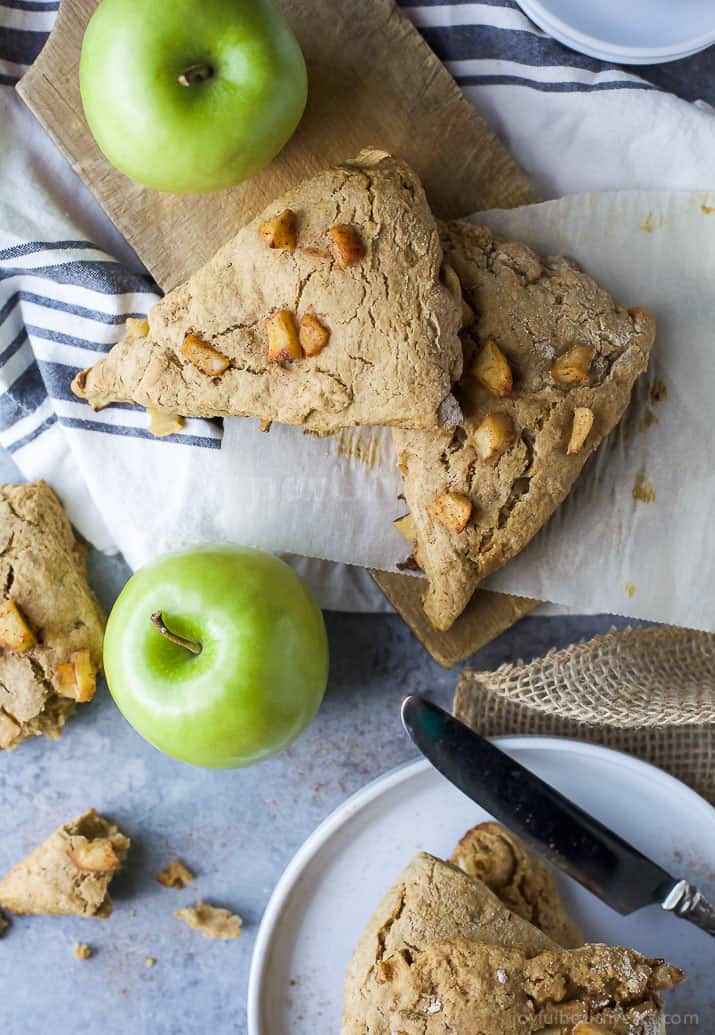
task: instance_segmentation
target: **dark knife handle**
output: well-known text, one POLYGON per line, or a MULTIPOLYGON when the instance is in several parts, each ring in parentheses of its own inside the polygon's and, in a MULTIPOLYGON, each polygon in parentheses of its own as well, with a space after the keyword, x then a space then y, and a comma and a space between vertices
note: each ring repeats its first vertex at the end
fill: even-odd
POLYGON ((715 938, 715 908, 696 887, 685 880, 677 882, 668 894, 662 904, 663 908, 692 923, 715 938))

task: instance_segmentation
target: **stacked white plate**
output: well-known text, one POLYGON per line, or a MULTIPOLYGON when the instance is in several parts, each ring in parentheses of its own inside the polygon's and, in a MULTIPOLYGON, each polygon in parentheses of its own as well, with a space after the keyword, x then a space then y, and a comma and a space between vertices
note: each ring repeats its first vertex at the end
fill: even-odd
POLYGON ((605 61, 626 65, 663 63, 692 55, 715 43, 715 0, 517 0, 524 12, 545 32, 570 48, 605 61))

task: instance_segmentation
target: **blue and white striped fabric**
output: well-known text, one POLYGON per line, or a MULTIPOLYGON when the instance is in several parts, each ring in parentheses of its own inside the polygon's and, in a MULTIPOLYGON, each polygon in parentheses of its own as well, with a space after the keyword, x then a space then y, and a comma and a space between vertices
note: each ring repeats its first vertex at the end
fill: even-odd
MULTIPOLYGON (((80 530, 99 548, 119 547, 133 565, 142 562, 157 547, 153 530, 126 518, 127 511, 158 485, 168 506, 192 495, 191 485, 210 486, 213 467, 221 451, 220 425, 192 420, 181 433, 159 442, 147 434, 145 413, 125 405, 96 413, 73 397, 68 387, 75 371, 92 363, 119 338, 125 316, 144 314, 156 298, 156 289, 92 198, 26 109, 12 88, 42 48, 59 6, 55 0, 0 0, 0 442, 13 456, 26 478, 44 477, 59 490, 80 530)), ((712 187, 715 164, 715 119, 709 105, 686 102, 630 72, 575 54, 544 36, 511 0, 478 0, 462 3, 435 1, 416 5, 404 1, 403 8, 444 61, 464 90, 507 143, 545 198, 576 191, 630 187, 698 189, 712 187)), ((194 519, 187 534, 210 539, 219 487, 194 495, 194 519)), ((346 599, 335 589, 333 606, 346 606, 346 599)), ((363 595, 365 607, 377 602, 363 595)))

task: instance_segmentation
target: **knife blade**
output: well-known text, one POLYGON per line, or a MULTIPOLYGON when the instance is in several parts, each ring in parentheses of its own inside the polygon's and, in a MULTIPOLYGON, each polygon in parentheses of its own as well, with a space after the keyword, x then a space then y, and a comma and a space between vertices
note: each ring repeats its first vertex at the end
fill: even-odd
POLYGON ((528 844, 614 909, 624 915, 653 904, 690 921, 715 938, 715 909, 697 888, 684 879, 673 876, 599 821, 492 743, 479 735, 447 712, 422 697, 409 695, 402 702, 402 722, 413 741, 435 768, 468 797, 517 834, 528 844))

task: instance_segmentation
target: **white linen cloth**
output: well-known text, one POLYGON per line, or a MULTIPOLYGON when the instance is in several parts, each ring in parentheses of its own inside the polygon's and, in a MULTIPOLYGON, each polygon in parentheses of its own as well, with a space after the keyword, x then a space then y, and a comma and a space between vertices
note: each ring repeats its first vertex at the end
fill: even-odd
MULTIPOLYGON (((171 440, 156 440, 147 432, 144 412, 123 405, 96 413, 70 394, 69 384, 77 369, 90 365, 120 337, 125 316, 144 314, 156 298, 155 289, 130 251, 15 93, 13 85, 39 50, 53 22, 56 4, 26 0, 0 0, 0 394, 0 440, 27 479, 44 478, 59 491, 77 528, 100 550, 120 549, 134 568, 167 547, 221 538, 226 496, 235 500, 242 456, 255 460, 262 445, 253 421, 232 421, 229 435, 213 422, 191 421, 171 440), (233 491, 227 491, 226 471, 232 471, 233 491)), ((437 2, 404 9, 440 52, 452 55, 447 64, 468 95, 498 132, 546 199, 570 192, 639 188, 709 189, 715 179, 715 119, 709 105, 685 102, 624 71, 572 53, 542 35, 510 0, 457 4, 437 2)), ((303 561, 304 568, 324 607, 373 610, 385 605, 364 571, 303 561)), ((284 481, 294 476, 306 444, 300 432, 281 428, 286 447, 280 458, 271 450, 272 477, 284 481)), ((237 540, 257 541, 255 512, 241 535, 241 501, 230 522, 237 540)), ((318 534, 309 551, 321 552, 318 534)), ((283 546, 295 549, 295 534, 283 546)))

